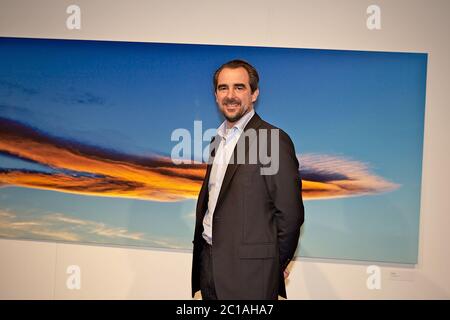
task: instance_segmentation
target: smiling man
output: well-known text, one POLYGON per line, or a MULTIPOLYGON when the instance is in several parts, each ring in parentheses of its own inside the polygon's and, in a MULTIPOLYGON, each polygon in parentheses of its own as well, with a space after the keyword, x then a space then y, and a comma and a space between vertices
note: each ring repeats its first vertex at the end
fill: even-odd
POLYGON ((243 66, 238 68, 224 68, 214 77, 217 88, 215 94, 218 105, 226 120, 225 124, 227 128, 231 128, 234 124, 244 116, 248 114, 253 114, 253 105, 256 101, 259 94, 259 89, 257 88, 258 76, 255 71, 251 71, 252 83, 250 83, 250 74, 243 66))
POLYGON ((304 220, 304 210, 301 193, 301 180, 299 174, 299 165, 292 141, 285 132, 262 120, 254 111, 254 106, 259 94, 259 77, 255 68, 245 61, 233 60, 221 66, 215 73, 213 79, 216 101, 220 110, 225 118, 210 146, 210 158, 205 177, 197 202, 192 271, 192 296, 200 289, 204 300, 229 299, 254 299, 275 300, 280 295, 286 298, 284 279, 288 276, 287 267, 297 248, 301 226, 304 220), (255 151, 261 149, 279 162, 276 170, 267 175, 262 173, 267 163, 258 158, 255 162, 249 161, 255 151))

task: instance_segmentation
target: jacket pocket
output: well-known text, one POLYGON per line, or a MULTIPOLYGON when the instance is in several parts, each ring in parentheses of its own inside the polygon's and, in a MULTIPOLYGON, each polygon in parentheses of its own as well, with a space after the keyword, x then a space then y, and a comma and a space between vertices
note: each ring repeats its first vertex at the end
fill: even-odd
POLYGON ((276 257, 276 247, 275 243, 268 243, 266 244, 250 244, 240 245, 239 248, 239 257, 242 259, 257 259, 272 258, 276 257))

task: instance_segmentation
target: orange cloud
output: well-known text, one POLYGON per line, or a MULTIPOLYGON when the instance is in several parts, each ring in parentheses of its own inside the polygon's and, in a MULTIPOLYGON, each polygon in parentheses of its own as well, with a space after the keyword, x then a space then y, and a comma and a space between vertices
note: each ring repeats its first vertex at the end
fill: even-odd
POLYGON ((29 160, 56 169, 76 172, 80 174, 69 174, 62 172, 49 174, 45 173, 21 170, 5 170, 0 173, 0 184, 12 185, 89 195, 136 198, 163 201, 171 201, 189 198, 196 198, 204 176, 206 165, 202 164, 184 164, 175 166, 170 159, 159 157, 148 158, 123 154, 112 150, 107 150, 52 137, 17 122, 4 119, 0 119, 0 151, 18 158, 29 160))
POLYGON ((370 172, 368 165, 360 162, 339 157, 325 155, 307 154, 299 158, 301 165, 301 173, 303 185, 303 193, 307 196, 304 198, 315 199, 336 198, 374 194, 392 191, 400 186, 370 172))
MULTIPOLYGON (((0 170, 0 185, 11 185, 87 195, 133 198, 161 201, 176 201, 184 199, 196 199, 205 174, 206 164, 196 163, 175 165, 170 158, 158 156, 145 157, 121 153, 117 151, 104 149, 48 135, 21 123, 0 117, 0 152, 18 158, 34 162, 54 169, 56 173, 48 173, 26 170, 0 170)), ((313 199, 352 196, 390 191, 398 186, 370 173, 365 165, 358 162, 325 156, 309 155, 300 158, 304 199, 313 199)))

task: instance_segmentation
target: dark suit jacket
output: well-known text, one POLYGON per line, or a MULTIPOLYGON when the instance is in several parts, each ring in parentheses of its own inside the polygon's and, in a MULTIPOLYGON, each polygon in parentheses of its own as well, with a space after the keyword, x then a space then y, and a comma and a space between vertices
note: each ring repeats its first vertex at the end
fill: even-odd
MULTIPOLYGON (((277 299, 279 294, 286 298, 286 294, 283 271, 291 260, 297 247, 301 226, 304 220, 304 210, 301 193, 301 179, 299 173, 299 166, 293 143, 287 134, 279 129, 279 170, 275 175, 260 175, 260 168, 264 165, 259 161, 255 164, 238 164, 237 161, 228 165, 221 188, 213 217, 213 248, 212 252, 214 280, 218 299, 277 299)), ((208 205, 208 185, 212 160, 207 167, 206 175, 197 201, 192 270, 192 297, 200 288, 200 253, 202 246, 203 219, 208 205)), ((278 129, 263 120, 255 113, 246 126, 240 140, 244 138, 244 133, 251 129, 266 129, 270 135, 272 129, 278 129)), ((245 145, 246 154, 252 145, 261 145, 258 136, 245 145)), ((214 156, 219 139, 212 140, 210 155, 214 156)), ((270 151, 270 143, 266 146, 270 151)))

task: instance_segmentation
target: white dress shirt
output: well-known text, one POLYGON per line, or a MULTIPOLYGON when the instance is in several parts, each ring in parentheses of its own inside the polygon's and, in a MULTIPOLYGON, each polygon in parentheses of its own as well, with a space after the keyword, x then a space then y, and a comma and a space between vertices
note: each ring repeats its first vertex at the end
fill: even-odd
POLYGON ((209 199, 208 200, 208 207, 203 220, 203 224, 204 230, 202 236, 209 244, 212 244, 212 226, 213 216, 224 177, 229 162, 240 136, 243 132, 245 127, 255 113, 253 109, 236 122, 232 128, 228 129, 227 130, 226 121, 223 122, 217 130, 217 135, 221 140, 216 151, 212 166, 208 184, 209 199))

